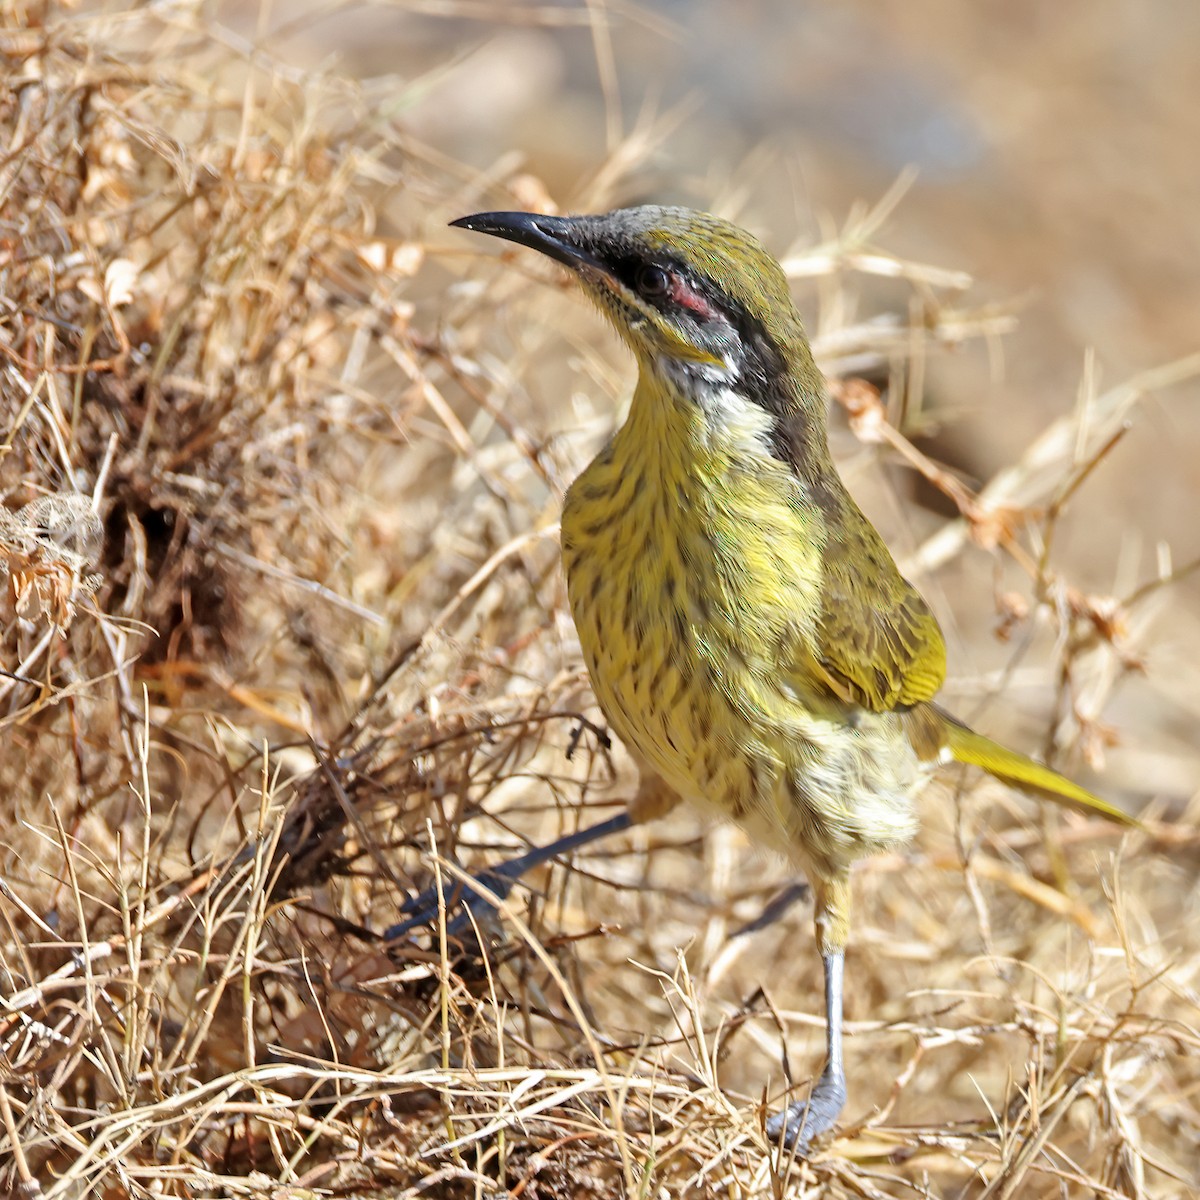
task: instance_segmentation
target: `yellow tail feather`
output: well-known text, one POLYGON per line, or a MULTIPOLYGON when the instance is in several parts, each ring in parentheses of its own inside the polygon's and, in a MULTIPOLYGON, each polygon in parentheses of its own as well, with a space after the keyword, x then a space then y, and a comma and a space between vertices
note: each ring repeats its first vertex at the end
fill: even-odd
POLYGON ((945 720, 946 744, 955 761, 977 766, 1002 781, 1018 789, 1055 802, 1074 806, 1100 814, 1123 825, 1136 827, 1139 823, 1126 813, 1055 771, 982 735, 976 733, 947 714, 941 713, 945 720))

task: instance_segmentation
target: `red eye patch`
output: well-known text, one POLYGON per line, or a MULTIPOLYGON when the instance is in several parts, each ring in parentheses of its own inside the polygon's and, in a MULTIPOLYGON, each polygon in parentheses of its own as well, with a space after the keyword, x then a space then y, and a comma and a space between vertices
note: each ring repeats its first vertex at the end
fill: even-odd
POLYGON ((670 284, 668 292, 669 297, 672 301, 693 312, 703 319, 708 320, 715 318, 718 314, 717 310, 702 296, 696 291, 679 275, 672 273, 670 277, 670 284))

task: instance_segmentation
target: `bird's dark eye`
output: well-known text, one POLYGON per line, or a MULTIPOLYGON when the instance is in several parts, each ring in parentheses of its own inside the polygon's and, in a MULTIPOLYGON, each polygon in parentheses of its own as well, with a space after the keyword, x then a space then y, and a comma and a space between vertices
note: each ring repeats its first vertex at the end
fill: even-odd
POLYGON ((661 267, 651 264, 646 264, 639 268, 636 278, 636 286, 639 293, 644 297, 653 299, 666 296, 670 292, 671 280, 669 273, 661 267))

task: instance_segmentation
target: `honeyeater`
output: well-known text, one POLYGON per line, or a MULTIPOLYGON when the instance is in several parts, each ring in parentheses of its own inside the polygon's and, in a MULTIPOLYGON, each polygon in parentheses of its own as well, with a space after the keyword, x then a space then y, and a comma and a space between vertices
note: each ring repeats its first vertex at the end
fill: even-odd
POLYGON ((647 206, 574 217, 491 211, 452 224, 528 246, 567 266, 637 358, 638 378, 627 421, 567 491, 560 530, 570 604, 599 707, 641 767, 642 784, 624 820, 592 828, 596 834, 659 814, 681 797, 740 824, 756 840, 788 856, 811 881, 825 981, 828 1061, 812 1092, 770 1119, 767 1133, 804 1153, 813 1137, 832 1127, 846 1100, 842 1039, 843 956, 850 925, 850 870, 856 859, 906 843, 916 831, 915 792, 938 764, 973 763, 1015 787, 1127 821, 1119 810, 1045 766, 973 732, 933 702, 945 676, 945 646, 937 620, 848 493, 827 448, 826 391, 781 267, 753 236, 723 219, 684 208, 647 206))

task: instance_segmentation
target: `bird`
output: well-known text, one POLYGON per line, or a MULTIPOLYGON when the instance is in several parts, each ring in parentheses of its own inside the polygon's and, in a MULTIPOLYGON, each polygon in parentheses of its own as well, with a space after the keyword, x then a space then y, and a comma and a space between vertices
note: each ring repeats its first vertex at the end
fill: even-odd
POLYGON ((826 1059, 812 1091, 767 1119, 766 1136, 802 1155, 838 1122, 847 1094, 842 1032, 845 951, 851 926, 850 870, 859 859, 909 843, 917 828, 916 794, 939 765, 971 763, 1019 790, 1132 824, 1125 812, 1051 769, 974 731, 935 703, 946 674, 946 647, 937 619, 847 490, 831 457, 827 434, 827 391, 781 265, 752 234, 720 217, 682 207, 646 205, 575 217, 506 211, 476 213, 450 223, 538 251, 566 267, 619 334, 637 362, 637 380, 625 422, 565 492, 560 539, 569 603, 599 709, 638 764, 641 782, 626 812, 482 877, 503 887, 531 863, 670 810, 680 799, 736 823, 755 841, 783 854, 812 885, 816 941, 825 974, 826 1059))

